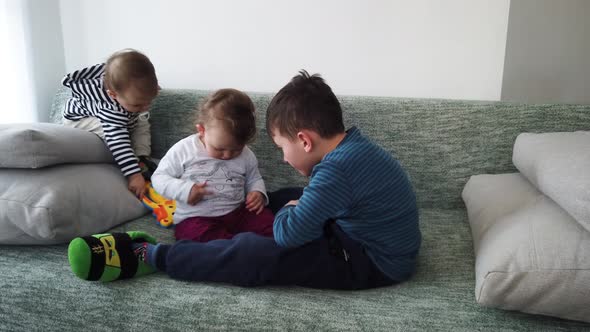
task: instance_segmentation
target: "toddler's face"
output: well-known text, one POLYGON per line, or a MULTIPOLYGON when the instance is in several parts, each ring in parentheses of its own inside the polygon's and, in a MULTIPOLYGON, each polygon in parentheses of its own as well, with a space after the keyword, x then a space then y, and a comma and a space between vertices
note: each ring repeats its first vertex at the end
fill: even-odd
POLYGON ((229 160, 238 157, 242 152, 244 145, 238 144, 232 136, 216 121, 214 119, 204 126, 200 124, 197 125, 198 135, 201 141, 205 147, 208 155, 214 159, 229 160))
POLYGON ((132 113, 147 112, 153 100, 157 96, 153 95, 147 95, 143 93, 133 85, 130 85, 127 89, 120 93, 115 93, 110 96, 117 100, 127 111, 132 113))

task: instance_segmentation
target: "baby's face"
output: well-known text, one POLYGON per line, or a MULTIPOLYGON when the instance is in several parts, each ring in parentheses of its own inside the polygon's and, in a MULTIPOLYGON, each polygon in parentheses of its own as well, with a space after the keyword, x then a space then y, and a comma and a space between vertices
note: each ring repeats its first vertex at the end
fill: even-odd
POLYGON ((212 120, 207 125, 197 125, 198 134, 201 141, 205 147, 208 155, 214 159, 229 160, 238 157, 242 152, 244 145, 238 144, 232 136, 216 121, 212 120))
POLYGON ((143 93, 133 85, 131 85, 125 90, 121 93, 115 94, 114 97, 127 111, 132 113, 147 112, 152 102, 156 95, 147 95, 143 93))

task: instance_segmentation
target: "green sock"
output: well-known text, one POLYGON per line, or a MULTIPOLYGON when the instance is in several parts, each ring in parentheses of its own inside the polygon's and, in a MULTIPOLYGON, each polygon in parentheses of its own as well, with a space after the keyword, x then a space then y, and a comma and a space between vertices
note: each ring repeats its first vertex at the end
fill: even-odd
POLYGON ((68 259, 73 272, 78 277, 85 280, 99 280, 105 282, 135 277, 155 272, 155 268, 151 266, 134 253, 134 245, 138 243, 149 243, 156 244, 156 239, 144 232, 128 232, 126 233, 98 234, 90 236, 76 238, 71 241, 68 248, 68 259))

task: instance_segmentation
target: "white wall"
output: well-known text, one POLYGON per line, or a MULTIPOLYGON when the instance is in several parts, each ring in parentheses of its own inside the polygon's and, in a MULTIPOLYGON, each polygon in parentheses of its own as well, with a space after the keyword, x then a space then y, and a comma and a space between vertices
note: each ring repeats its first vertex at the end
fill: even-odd
POLYGON ((235 1, 129 0, 61 0, 61 14, 67 71, 105 60, 108 55, 121 48, 132 47, 145 52, 154 62, 162 86, 168 88, 216 89, 223 87, 233 87, 249 91, 275 92, 302 68, 322 74, 337 94, 376 95, 387 96, 500 100, 509 6, 509 0, 369 0, 365 1, 339 0, 304 0, 296 1, 264 0, 235 1))
POLYGON ((512 0, 510 7, 510 20, 507 42, 502 94, 502 100, 530 103, 575 103, 586 104, 590 103, 590 21, 587 19, 590 14, 590 0, 569 0, 565 1, 543 0, 512 0))
POLYGON ((30 20, 31 24, 30 36, 33 47, 32 65, 36 95, 36 103, 37 117, 38 121, 45 122, 49 120, 49 113, 52 101, 57 90, 56 83, 60 82, 64 74, 65 69, 64 46, 63 42, 59 6, 59 0, 27 0, 30 20))
POLYGON ((30 35, 27 22, 28 14, 26 3, 22 1, 0 0, 0 44, 2 48, 0 56, 0 124, 37 121, 35 106, 36 102, 31 65, 31 58, 30 35))
POLYGON ((0 0, 0 44, 4 48, 0 54, 0 123, 11 123, 48 121, 49 110, 59 82, 65 71, 65 63, 59 5, 59 0, 46 0, 42 1, 26 0, 0 0))

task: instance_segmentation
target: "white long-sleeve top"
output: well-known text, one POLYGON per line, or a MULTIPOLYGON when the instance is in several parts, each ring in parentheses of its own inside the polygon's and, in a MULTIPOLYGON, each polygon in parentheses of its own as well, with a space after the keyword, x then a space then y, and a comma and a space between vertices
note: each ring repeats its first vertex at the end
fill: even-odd
MULTIPOLYGON (((131 143, 130 133, 138 124, 138 113, 129 112, 107 94, 104 84, 105 63, 78 70, 66 75, 61 83, 72 90, 72 97, 67 101, 63 113, 64 118, 75 121, 89 117, 95 117, 99 119, 104 131, 104 140, 125 177, 141 171, 131 143)), ((148 125, 147 121, 143 121, 148 125)))
POLYGON ((154 189, 160 194, 165 197, 176 200, 176 210, 174 216, 174 223, 178 224, 186 218, 198 216, 208 217, 224 215, 236 209, 244 202, 247 193, 257 191, 263 193, 268 204, 265 185, 258 169, 258 163, 254 153, 246 146, 239 156, 229 160, 222 160, 213 158, 208 155, 204 146, 196 133, 181 140, 171 147, 159 164, 151 178, 154 189), (206 190, 213 192, 195 205, 189 205, 187 201, 192 186, 196 183, 206 182, 206 190))

